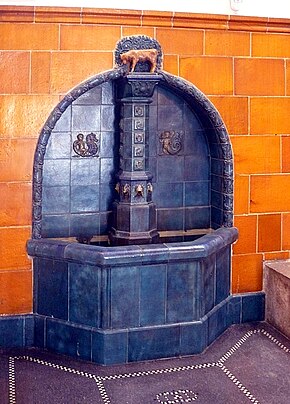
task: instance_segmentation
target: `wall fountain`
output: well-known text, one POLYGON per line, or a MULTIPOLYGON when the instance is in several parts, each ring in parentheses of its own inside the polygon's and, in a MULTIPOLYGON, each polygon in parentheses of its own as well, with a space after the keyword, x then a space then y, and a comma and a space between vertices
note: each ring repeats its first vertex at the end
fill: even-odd
POLYGON ((251 303, 256 296, 230 295, 231 245, 237 238, 237 229, 232 226, 233 194, 233 166, 231 144, 223 121, 211 102, 192 84, 162 70, 162 49, 157 41, 146 36, 134 36, 121 39, 115 49, 116 68, 97 75, 82 83, 65 96, 51 113, 41 132, 35 154, 33 180, 33 234, 27 245, 28 254, 33 257, 34 279, 34 321, 35 345, 46 349, 103 364, 120 363, 200 353, 231 324, 261 319, 261 315, 252 312, 251 303))

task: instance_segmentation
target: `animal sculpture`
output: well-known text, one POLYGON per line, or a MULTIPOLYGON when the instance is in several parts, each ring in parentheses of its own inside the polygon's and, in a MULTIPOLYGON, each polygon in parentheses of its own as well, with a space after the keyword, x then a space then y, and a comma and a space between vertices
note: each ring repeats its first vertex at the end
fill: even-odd
POLYGON ((155 49, 143 49, 141 50, 130 50, 120 55, 123 64, 125 64, 129 63, 131 67, 130 72, 134 72, 137 63, 140 62, 144 62, 148 61, 151 64, 150 73, 152 73, 156 70, 158 51, 155 49))

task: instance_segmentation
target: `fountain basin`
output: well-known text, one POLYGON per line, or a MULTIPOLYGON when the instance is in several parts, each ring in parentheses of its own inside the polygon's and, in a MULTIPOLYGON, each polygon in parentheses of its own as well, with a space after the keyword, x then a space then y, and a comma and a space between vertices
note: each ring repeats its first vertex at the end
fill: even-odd
POLYGON ((34 273, 34 312, 39 345, 52 351, 62 353, 103 364, 120 363, 193 354, 201 352, 231 324, 240 321, 230 295, 230 262, 231 244, 238 238, 237 228, 220 228, 191 242, 128 246, 124 247, 103 247, 53 239, 32 239, 28 241, 27 250, 33 259, 34 273))

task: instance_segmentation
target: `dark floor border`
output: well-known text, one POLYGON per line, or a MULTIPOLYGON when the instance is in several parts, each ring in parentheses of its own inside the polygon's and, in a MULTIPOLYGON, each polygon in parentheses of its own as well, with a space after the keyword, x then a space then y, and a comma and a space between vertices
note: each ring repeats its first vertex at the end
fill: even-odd
POLYGON ((112 330, 102 330, 92 327, 86 327, 73 323, 35 314, 8 316, 0 316, 0 347, 6 348, 19 347, 37 347, 76 358, 106 365, 188 355, 200 353, 207 347, 231 325, 256 321, 263 321, 265 317, 265 292, 260 292, 243 294, 231 295, 218 305, 199 321, 158 326, 112 330))

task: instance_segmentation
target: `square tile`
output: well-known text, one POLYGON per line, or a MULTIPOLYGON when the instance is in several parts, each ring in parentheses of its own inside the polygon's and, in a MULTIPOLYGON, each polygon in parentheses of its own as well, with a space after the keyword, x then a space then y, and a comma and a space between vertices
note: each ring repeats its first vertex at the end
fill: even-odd
POLYGON ((128 344, 128 330, 122 330, 122 332, 108 331, 103 332, 93 331, 92 334, 92 360, 97 363, 106 365, 110 365, 127 362, 128 344))
POLYGON ((66 131, 60 132, 54 130, 51 134, 48 142, 44 159, 46 160, 49 159, 61 159, 70 158, 71 154, 71 150, 72 146, 71 141, 71 136, 70 132, 67 132, 68 128, 67 127, 66 131))
POLYGON ((69 321, 80 324, 95 327, 100 327, 101 295, 101 290, 100 279, 101 273, 98 267, 73 263, 70 263, 68 271, 69 277, 69 321))
POLYGON ((80 185, 76 185, 71 187, 71 213, 86 212, 94 212, 98 211, 99 207, 99 187, 96 185, 90 185, 86 186, 80 185))

